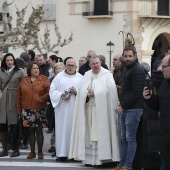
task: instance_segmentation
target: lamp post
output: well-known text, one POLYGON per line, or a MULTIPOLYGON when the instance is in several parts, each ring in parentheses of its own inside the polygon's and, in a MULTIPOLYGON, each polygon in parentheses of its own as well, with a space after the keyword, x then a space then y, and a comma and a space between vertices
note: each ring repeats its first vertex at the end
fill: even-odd
POLYGON ((114 42, 113 44, 110 40, 109 44, 108 42, 106 46, 107 46, 107 51, 109 52, 110 56, 110 64, 109 62, 110 66, 111 69, 111 55, 113 51, 114 47, 114 42))

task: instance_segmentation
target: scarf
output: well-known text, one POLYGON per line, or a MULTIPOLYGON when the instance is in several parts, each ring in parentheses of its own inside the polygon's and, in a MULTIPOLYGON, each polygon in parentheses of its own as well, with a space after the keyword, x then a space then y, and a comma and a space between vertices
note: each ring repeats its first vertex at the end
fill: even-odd
POLYGON ((15 67, 15 65, 13 66, 9 69, 5 70, 4 68, 4 71, 9 77, 13 71, 15 67))

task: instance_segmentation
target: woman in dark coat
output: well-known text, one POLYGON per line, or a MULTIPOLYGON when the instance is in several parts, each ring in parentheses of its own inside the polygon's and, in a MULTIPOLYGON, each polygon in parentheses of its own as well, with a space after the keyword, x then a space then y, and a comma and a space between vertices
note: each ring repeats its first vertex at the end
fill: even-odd
POLYGON ((1 65, 2 70, 0 70, 0 84, 1 90, 4 88, 3 92, 2 90, 2 95, 0 98, 0 128, 2 141, 2 145, 3 149, 0 153, 0 157, 3 157, 8 155, 8 142, 11 150, 13 150, 12 154, 9 156, 14 157, 21 155, 20 154, 18 148, 18 141, 12 141, 13 145, 11 146, 10 144, 12 140, 12 136, 14 128, 18 121, 18 116, 16 106, 16 95, 18 86, 21 80, 24 76, 24 72, 17 67, 16 61, 12 53, 9 53, 4 56, 1 65), (7 84, 5 88, 4 86, 10 77, 12 77, 11 78, 8 84, 7 84), (8 138, 8 128, 10 133, 10 138, 8 138), (7 140, 10 139, 10 141, 7 140))

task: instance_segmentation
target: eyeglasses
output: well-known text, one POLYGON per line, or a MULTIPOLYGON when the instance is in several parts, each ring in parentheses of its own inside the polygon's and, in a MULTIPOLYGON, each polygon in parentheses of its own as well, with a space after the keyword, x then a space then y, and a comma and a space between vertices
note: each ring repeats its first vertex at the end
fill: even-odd
POLYGON ((167 65, 163 66, 162 64, 162 69, 166 69, 165 68, 170 66, 170 65, 167 65))
POLYGON ((65 65, 68 67, 75 67, 77 65, 65 65))

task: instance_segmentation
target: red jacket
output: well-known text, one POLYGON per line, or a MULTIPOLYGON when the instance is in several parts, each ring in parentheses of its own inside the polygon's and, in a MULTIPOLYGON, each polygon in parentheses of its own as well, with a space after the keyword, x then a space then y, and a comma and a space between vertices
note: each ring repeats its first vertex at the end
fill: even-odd
POLYGON ((31 82, 31 78, 28 76, 23 78, 20 83, 18 88, 17 95, 17 113, 21 113, 22 111, 22 109, 30 109, 34 110, 38 109, 42 109, 46 108, 47 101, 49 98, 49 93, 50 83, 49 79, 45 76, 41 75, 39 75, 36 80, 32 83, 31 82))

